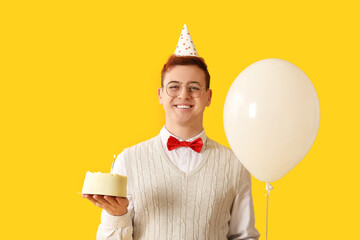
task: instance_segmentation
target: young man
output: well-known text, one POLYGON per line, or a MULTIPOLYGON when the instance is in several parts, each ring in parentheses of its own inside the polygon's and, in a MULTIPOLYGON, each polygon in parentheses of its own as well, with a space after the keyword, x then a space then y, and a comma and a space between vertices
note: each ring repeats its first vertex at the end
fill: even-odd
POLYGON ((226 239, 259 239, 259 234, 254 225, 254 215, 251 191, 251 178, 248 172, 235 157, 231 150, 208 138, 203 130, 203 115, 205 108, 211 104, 212 91, 209 87, 210 83, 210 77, 204 59, 196 56, 187 56, 172 55, 162 70, 162 87, 158 89, 159 102, 163 105, 166 115, 166 123, 159 135, 151 139, 124 150, 117 158, 111 172, 128 176, 128 194, 127 198, 94 195, 83 195, 96 205, 104 209, 97 235, 97 239, 226 239))

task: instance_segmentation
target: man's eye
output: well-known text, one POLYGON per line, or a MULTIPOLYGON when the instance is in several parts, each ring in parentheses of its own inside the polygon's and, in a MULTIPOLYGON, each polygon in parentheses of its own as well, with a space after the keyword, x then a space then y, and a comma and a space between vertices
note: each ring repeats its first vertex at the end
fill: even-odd
POLYGON ((199 91, 200 89, 200 88, 195 86, 191 86, 188 88, 192 91, 199 91))
POLYGON ((169 86, 170 89, 179 89, 180 87, 175 85, 173 86, 169 86))

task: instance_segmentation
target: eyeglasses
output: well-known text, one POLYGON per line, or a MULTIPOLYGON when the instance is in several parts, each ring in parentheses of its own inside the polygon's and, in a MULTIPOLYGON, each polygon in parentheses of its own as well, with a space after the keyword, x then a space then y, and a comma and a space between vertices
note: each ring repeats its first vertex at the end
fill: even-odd
MULTIPOLYGON (((178 97, 181 93, 183 88, 183 84, 181 82, 177 82, 173 81, 174 82, 169 82, 166 86, 166 90, 167 94, 171 97, 178 97)), ((204 88, 200 84, 196 82, 191 82, 193 83, 189 83, 186 87, 187 90, 189 95, 194 98, 197 98, 201 96, 204 88)))

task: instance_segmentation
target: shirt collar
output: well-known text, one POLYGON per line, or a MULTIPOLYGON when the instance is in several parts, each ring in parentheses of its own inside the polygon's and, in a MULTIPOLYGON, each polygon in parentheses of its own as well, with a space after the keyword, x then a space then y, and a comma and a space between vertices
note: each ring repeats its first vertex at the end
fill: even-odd
POLYGON ((202 140, 205 147, 206 143, 207 137, 205 132, 204 129, 197 135, 191 138, 185 140, 178 137, 174 135, 167 130, 165 126, 161 129, 160 133, 161 139, 161 140, 164 146, 166 146, 167 142, 169 137, 172 136, 179 140, 180 141, 192 141, 200 137, 202 140))

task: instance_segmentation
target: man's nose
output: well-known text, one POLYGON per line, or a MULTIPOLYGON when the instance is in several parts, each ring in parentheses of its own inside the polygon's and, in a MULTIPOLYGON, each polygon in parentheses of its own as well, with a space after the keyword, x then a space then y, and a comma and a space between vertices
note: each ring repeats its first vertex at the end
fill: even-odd
POLYGON ((178 97, 184 99, 190 98, 191 97, 189 91, 187 87, 182 87, 181 91, 178 97))

